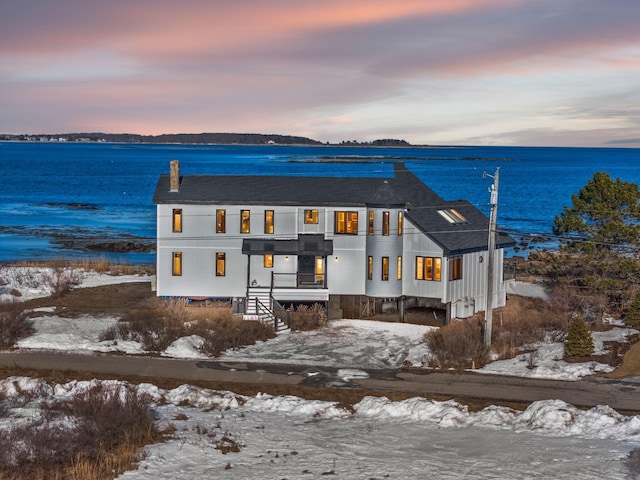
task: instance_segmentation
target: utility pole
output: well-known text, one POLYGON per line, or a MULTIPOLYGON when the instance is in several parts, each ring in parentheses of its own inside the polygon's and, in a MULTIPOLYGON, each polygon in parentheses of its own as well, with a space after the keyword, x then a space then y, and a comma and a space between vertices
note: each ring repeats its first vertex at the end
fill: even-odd
POLYGON ((489 224, 487 278, 487 291, 485 315, 484 343, 486 347, 491 347, 492 327, 492 304, 494 292, 494 264, 497 217, 499 174, 499 167, 497 167, 494 176, 490 175, 485 172, 483 176, 493 178, 494 182, 489 190, 490 194, 490 202, 491 208, 489 224))

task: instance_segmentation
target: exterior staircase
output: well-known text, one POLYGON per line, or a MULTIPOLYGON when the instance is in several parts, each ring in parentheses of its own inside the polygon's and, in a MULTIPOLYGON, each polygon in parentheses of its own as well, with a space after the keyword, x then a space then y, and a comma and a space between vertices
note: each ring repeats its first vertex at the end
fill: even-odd
POLYGON ((289 323, 281 320, 275 313, 275 307, 280 305, 272 298, 271 289, 267 287, 251 287, 247 289, 247 297, 245 305, 245 310, 244 319, 251 320, 258 320, 265 324, 273 325, 274 329, 277 334, 290 330, 289 323))

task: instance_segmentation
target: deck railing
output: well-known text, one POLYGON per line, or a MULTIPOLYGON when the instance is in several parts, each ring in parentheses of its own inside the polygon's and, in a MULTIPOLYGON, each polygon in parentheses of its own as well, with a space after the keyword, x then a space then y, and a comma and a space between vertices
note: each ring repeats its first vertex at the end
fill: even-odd
POLYGON ((322 289, 326 288, 326 278, 324 274, 306 273, 278 273, 272 272, 271 284, 271 288, 287 288, 310 289, 322 289))

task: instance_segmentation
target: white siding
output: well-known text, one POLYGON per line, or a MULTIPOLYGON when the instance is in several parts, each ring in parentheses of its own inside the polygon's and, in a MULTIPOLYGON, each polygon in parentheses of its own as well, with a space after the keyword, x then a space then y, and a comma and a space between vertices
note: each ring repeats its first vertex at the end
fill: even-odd
POLYGON ((409 221, 405 218, 403 240, 404 246, 403 267, 403 294, 407 296, 421 297, 438 299, 444 302, 446 285, 446 277, 443 269, 441 281, 437 281, 417 280, 415 270, 416 256, 443 258, 443 252, 441 248, 430 239, 424 235, 409 221))
POLYGON ((373 272, 371 280, 366 280, 365 295, 375 297, 398 297, 402 295, 402 280, 397 280, 397 257, 403 255, 403 236, 397 236, 397 210, 391 210, 387 208, 370 209, 374 214, 374 230, 373 235, 368 235, 368 212, 366 217, 367 225, 366 250, 366 257, 372 256, 373 262, 373 272), (389 212, 389 235, 382 235, 383 212, 389 212), (389 262, 388 280, 382 280, 382 257, 387 257, 389 262))

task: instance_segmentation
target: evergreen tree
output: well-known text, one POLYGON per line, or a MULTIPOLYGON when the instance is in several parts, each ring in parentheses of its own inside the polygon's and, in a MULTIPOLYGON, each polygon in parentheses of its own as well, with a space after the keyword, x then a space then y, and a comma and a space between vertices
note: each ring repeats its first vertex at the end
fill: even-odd
POLYGON ((602 294, 608 297, 609 308, 615 308, 618 313, 622 313, 632 298, 630 288, 634 285, 640 283, 640 190, 637 184, 613 179, 605 172, 597 172, 577 194, 572 195, 572 203, 570 207, 565 206, 561 214, 555 217, 553 233, 560 236, 561 251, 565 256, 557 258, 550 276, 551 280, 560 283, 566 283, 593 297, 602 294))
POLYGON ((640 326, 640 293, 637 293, 634 298, 626 312, 625 321, 626 325, 636 327, 640 326))
POLYGON ((592 355, 594 352, 594 345, 592 336, 589 327, 582 317, 578 315, 572 318, 569 327, 565 342, 564 352, 566 357, 580 357, 592 355))

